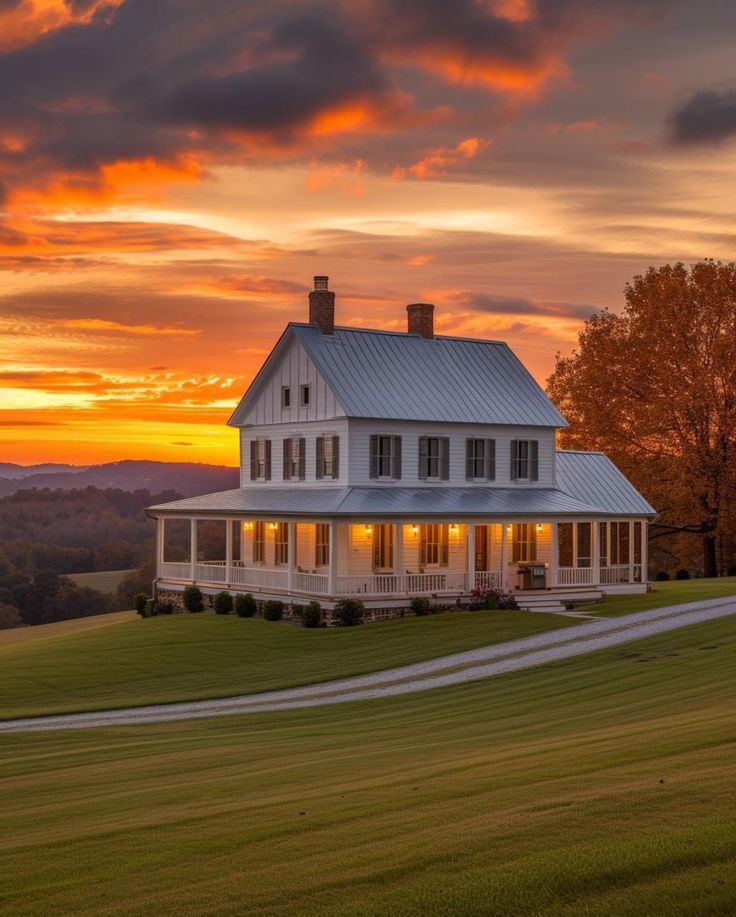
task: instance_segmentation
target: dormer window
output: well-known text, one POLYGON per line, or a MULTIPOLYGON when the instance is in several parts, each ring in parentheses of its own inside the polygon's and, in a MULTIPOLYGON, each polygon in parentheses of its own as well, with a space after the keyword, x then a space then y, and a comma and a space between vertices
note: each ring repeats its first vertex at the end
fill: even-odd
POLYGON ((538 440, 511 440, 511 449, 510 474, 511 480, 528 481, 538 481, 538 440))
POLYGON ((281 390, 281 404, 282 408, 289 408, 291 405, 291 389, 287 386, 283 386, 281 390))
POLYGON ((306 385, 300 385, 300 404, 302 407, 306 407, 310 405, 310 387, 307 383, 306 385))

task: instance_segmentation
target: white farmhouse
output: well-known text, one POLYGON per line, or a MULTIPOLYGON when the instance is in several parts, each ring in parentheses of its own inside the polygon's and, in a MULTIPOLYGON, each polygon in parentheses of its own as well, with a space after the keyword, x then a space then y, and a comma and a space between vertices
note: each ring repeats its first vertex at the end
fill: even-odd
POLYGON ((415 596, 427 596, 442 604, 467 601, 473 588, 495 588, 515 594, 521 608, 559 608, 561 603, 595 599, 605 592, 644 592, 647 587, 647 525, 655 511, 603 453, 556 450, 556 431, 567 423, 505 342, 434 335, 432 304, 409 304, 407 333, 334 326, 334 297, 325 277, 317 277, 309 298, 309 323, 290 322, 228 422, 240 431, 240 488, 152 507, 149 511, 157 520, 157 589, 160 594, 180 592, 194 582, 208 595, 224 589, 299 605, 317 598, 327 610, 341 597, 359 597, 376 618, 403 608, 415 596))

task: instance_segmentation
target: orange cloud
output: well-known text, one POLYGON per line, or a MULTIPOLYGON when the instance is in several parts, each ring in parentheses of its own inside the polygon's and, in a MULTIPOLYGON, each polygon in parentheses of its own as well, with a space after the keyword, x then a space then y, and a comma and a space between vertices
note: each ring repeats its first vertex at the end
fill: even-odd
POLYGON ((0 11, 0 52, 16 49, 33 42, 48 33, 71 24, 83 24, 91 21, 94 16, 106 8, 111 10, 122 4, 125 0, 94 0, 82 6, 72 4, 63 0, 24 0, 12 9, 0 11))
POLYGON ((318 192, 333 188, 338 188, 354 195, 362 195, 365 191, 365 186, 361 179, 361 175, 365 165, 365 159, 356 159, 352 162, 342 162, 326 164, 321 164, 314 162, 310 163, 310 171, 306 181, 306 186, 309 191, 318 192))
POLYGON ((422 159, 406 167, 395 167, 392 174, 393 178, 413 177, 419 179, 437 178, 447 174, 450 168, 463 162, 474 158, 481 152, 489 147, 493 141, 471 137, 460 142, 453 148, 445 147, 429 148, 422 159))
POLYGON ((157 335, 182 337, 200 335, 202 329, 187 329, 175 326, 157 326, 149 324, 131 325, 115 321, 92 318, 78 318, 76 319, 66 319, 59 323, 63 327, 71 329, 78 329, 88 331, 95 331, 118 332, 136 335, 157 335))

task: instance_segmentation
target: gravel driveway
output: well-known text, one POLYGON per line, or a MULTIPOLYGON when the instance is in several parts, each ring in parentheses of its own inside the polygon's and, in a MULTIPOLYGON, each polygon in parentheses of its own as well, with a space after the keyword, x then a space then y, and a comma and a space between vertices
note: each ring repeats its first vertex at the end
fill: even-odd
POLYGON ((585 624, 454 654, 418 663, 358 676, 296 688, 219 699, 136 707, 115 710, 0 721, 0 733, 43 731, 117 725, 126 725, 307 707, 405 694, 489 677, 568 658, 689 625, 736 613, 736 596, 667 607, 614 618, 593 620, 585 624))

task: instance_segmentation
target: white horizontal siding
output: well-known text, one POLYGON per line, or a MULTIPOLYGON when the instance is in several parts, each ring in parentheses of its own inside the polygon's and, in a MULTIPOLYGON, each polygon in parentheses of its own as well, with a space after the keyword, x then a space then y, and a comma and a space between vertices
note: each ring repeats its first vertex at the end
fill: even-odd
POLYGON ((555 429, 540 427, 493 426, 456 424, 432 424, 410 421, 379 421, 351 419, 349 423, 349 485, 356 486, 449 487, 495 486, 506 487, 555 487, 555 429), (402 476, 400 480, 380 482, 370 478, 370 438, 372 434, 400 435, 402 439, 402 476), (418 479, 418 444, 420 436, 441 436, 450 438, 450 481, 430 482, 418 479), (471 437, 496 439, 496 476, 494 481, 465 481, 465 459, 466 439, 471 437), (513 439, 529 439, 539 441, 539 476, 536 482, 512 482, 510 475, 510 444, 513 439))
POLYGON ((293 341, 271 373, 255 403, 239 424, 253 425, 306 422, 328 419, 344 415, 332 392, 301 345, 297 341, 293 341), (304 408, 300 404, 300 389, 302 385, 310 385, 310 404, 304 408), (289 408, 282 408, 282 387, 289 387, 291 391, 291 404, 289 408))
POLYGON ((272 483, 305 487, 306 481, 311 485, 339 486, 346 485, 348 480, 349 450, 348 421, 342 418, 332 420, 276 424, 242 428, 240 432, 241 480, 241 487, 251 486, 267 486, 272 483), (339 455, 339 477, 320 480, 316 480, 316 438, 324 435, 336 435, 340 436, 339 455), (256 438, 270 439, 272 444, 271 482, 250 482, 250 441, 256 438), (283 481, 283 439, 305 437, 305 481, 296 479, 283 481))

